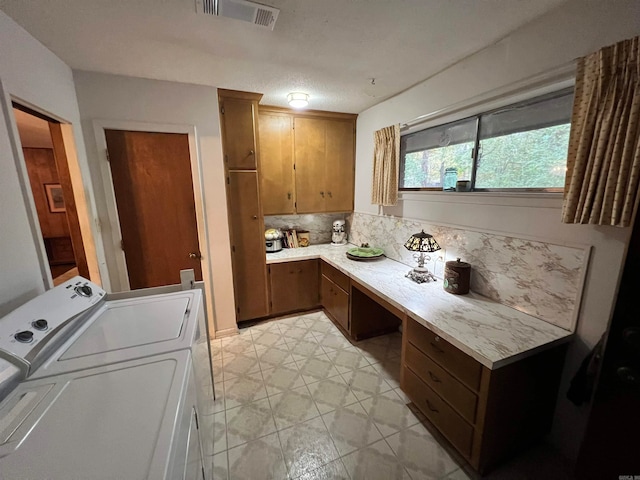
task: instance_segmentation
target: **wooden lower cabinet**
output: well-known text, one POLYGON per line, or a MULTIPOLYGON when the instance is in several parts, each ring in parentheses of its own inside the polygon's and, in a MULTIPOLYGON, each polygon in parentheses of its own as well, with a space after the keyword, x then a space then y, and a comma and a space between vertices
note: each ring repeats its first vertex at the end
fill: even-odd
POLYGON ((300 261, 273 264, 269 265, 270 301, 270 315, 278 314, 311 309, 319 306, 319 260, 304 260, 300 261))
POLYGON ((237 320, 242 321, 267 316, 269 312, 268 300, 267 273, 264 239, 264 227, 260 213, 258 190, 258 177, 256 171, 229 171, 227 188, 229 205, 232 254, 237 320))
POLYGON ((467 422, 452 408, 431 388, 424 382, 410 369, 405 372, 405 378, 404 389, 406 394, 413 400, 415 405, 420 409, 429 420, 451 443, 463 456, 468 457, 471 452, 474 430, 473 426, 467 422))
POLYGON ((323 274, 321 278, 321 300, 323 306, 334 322, 335 322, 348 334, 350 333, 349 310, 349 294, 339 286, 323 274))
POLYGON ((401 375, 401 387, 414 404, 451 445, 476 471, 483 474, 508 457, 536 441, 550 429, 567 345, 555 347, 505 366, 491 370, 414 320, 407 317, 404 324, 401 375))

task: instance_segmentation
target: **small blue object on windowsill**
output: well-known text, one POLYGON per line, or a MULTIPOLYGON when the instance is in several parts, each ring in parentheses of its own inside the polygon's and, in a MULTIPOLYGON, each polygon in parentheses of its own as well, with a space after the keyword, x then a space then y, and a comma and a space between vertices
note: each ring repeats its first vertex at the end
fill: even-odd
POLYGON ((443 187, 443 191, 456 191, 457 175, 457 168, 450 167, 452 168, 446 168, 444 174, 443 187))

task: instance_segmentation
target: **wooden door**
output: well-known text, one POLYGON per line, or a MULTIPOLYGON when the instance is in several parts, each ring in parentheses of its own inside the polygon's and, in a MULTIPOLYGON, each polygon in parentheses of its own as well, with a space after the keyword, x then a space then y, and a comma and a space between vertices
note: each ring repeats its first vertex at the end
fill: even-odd
POLYGON ((326 203, 325 178, 326 144, 325 138, 326 134, 326 120, 315 118, 303 118, 294 118, 295 179, 296 191, 297 213, 311 213, 324 212, 326 203))
POLYGON ((265 245, 264 240, 264 230, 259 200, 257 171, 229 171, 228 176, 228 197, 230 208, 230 224, 235 295, 238 321, 258 318, 268 315, 268 304, 265 245))
POLYGON ((221 117, 223 124, 223 132, 225 161, 228 169, 232 170, 236 169, 241 170, 253 170, 257 169, 256 148, 254 106, 254 102, 250 100, 231 98, 223 98, 221 106, 221 117))
POLYGON ((260 181, 263 215, 290 214, 295 213, 294 171, 293 160, 293 120, 291 116, 266 112, 260 112, 259 118, 260 170, 260 181))
POLYGON ((326 132, 326 155, 325 164, 326 212, 343 212, 353 210, 354 186, 354 125, 352 121, 340 120, 327 120, 325 124, 326 132))
POLYGON ((180 283, 180 269, 194 269, 196 280, 202 280, 200 253, 198 238, 188 138, 186 134, 159 133, 105 130, 111 170, 122 236, 122 246, 125 255, 131 289, 135 289, 180 283))
POLYGON ((271 314, 277 314, 311 309, 319 305, 319 270, 318 259, 273 264, 269 266, 271 299, 271 314))

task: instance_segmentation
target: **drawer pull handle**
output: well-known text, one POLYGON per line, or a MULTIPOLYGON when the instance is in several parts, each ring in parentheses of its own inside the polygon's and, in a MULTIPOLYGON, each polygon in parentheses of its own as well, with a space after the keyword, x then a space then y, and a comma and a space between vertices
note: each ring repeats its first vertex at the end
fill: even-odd
POLYGON ((435 413, 439 413, 439 411, 437 409, 433 407, 429 401, 430 400, 426 400, 427 408, 428 406, 429 410, 435 413))
POLYGON ((437 383, 441 383, 441 380, 430 371, 429 370, 429 375, 432 380, 437 383))
POLYGON ((432 342, 430 342, 430 344, 437 353, 444 353, 444 350, 441 349, 436 345, 432 342))

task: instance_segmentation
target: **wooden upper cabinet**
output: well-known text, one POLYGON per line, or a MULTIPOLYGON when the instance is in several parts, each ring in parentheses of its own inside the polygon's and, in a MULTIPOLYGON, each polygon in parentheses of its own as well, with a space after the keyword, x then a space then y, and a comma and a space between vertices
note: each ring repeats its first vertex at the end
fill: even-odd
POLYGON ((241 98, 220 97, 220 102, 225 162, 228 169, 233 170, 257 170, 257 165, 256 118, 256 111, 257 101, 241 98))
POLYGON ((288 214, 295 213, 295 194, 293 144, 293 119, 290 115, 260 111, 259 116, 260 179, 262 210, 265 215, 288 214))
POLYGON ((326 119, 304 118, 294 119, 294 140, 296 167, 296 200, 298 213, 313 213, 326 211, 325 164, 327 155, 326 144, 326 119))
POLYGON ((352 121, 334 120, 326 122, 326 160, 325 165, 326 211, 330 212, 347 211, 353 210, 354 194, 354 125, 352 121))
POLYGON ((353 210, 354 184, 354 119, 295 117, 294 122, 294 147, 297 213, 334 212, 353 210))
POLYGON ((259 168, 262 206, 265 215, 301 213, 345 212, 353 210, 355 159, 355 127, 356 115, 340 113, 313 111, 297 112, 273 106, 260 106, 258 115, 259 133, 259 168))

